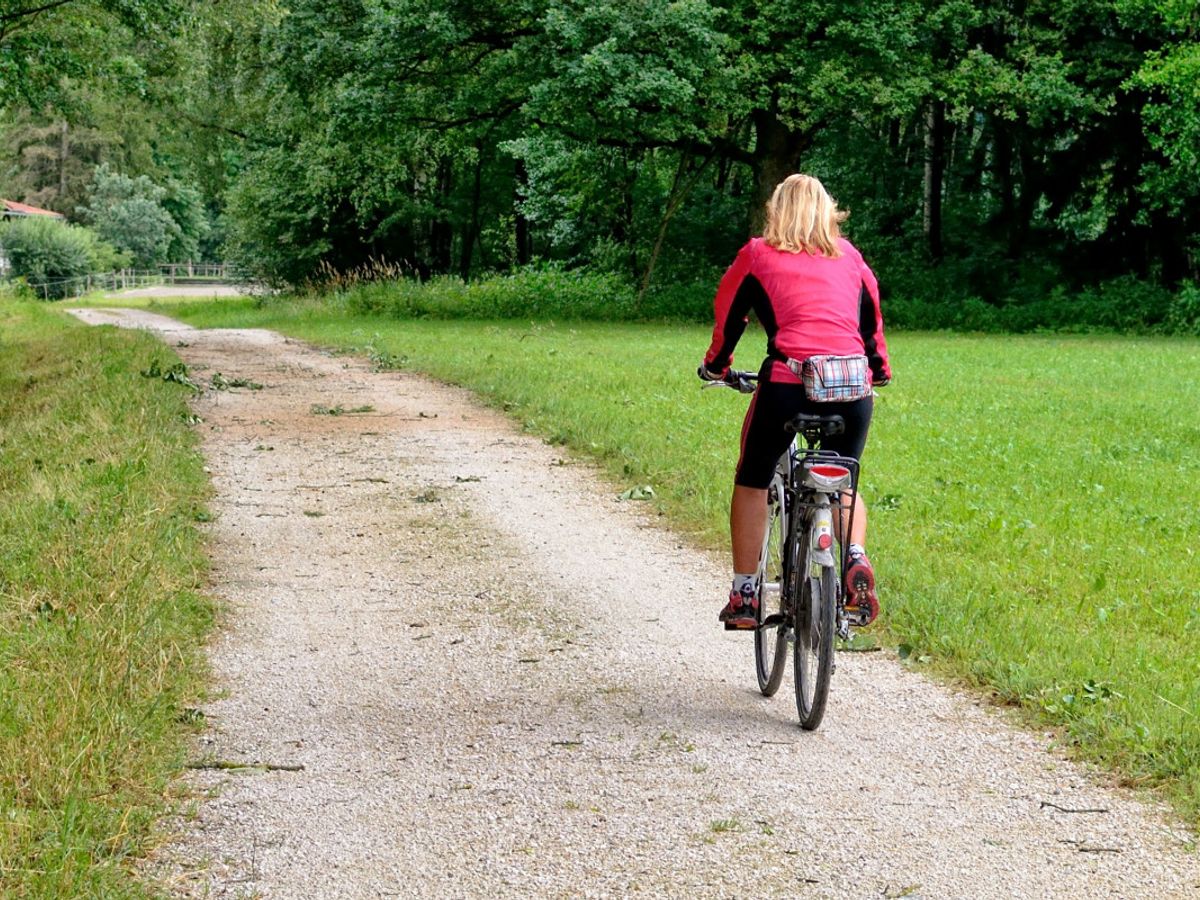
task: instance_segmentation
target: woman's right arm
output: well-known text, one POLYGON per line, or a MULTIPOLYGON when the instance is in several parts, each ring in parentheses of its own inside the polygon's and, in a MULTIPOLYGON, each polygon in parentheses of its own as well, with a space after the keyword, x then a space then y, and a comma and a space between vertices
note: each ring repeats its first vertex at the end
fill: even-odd
POLYGON ((751 271, 754 252, 754 242, 752 241, 742 247, 734 261, 721 279, 714 301, 715 324, 711 343, 703 363, 705 369, 718 378, 732 366, 734 348, 746 328, 749 313, 754 306, 758 294, 765 294, 761 285, 751 271))

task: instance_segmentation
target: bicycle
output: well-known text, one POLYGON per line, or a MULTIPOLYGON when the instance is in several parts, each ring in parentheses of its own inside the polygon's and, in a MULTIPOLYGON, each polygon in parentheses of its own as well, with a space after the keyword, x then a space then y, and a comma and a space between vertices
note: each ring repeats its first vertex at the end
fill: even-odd
MULTIPOLYGON (((814 731, 823 719, 834 668, 834 637, 849 640, 851 627, 864 624, 865 613, 855 616, 846 610, 842 576, 847 562, 848 538, 852 528, 859 469, 858 461, 816 448, 821 439, 844 431, 842 416, 797 415, 786 427, 805 443, 803 448, 795 439, 780 460, 767 492, 768 518, 756 579, 759 624, 754 633, 756 672, 760 693, 771 698, 782 684, 789 642, 792 646, 796 702, 801 728, 814 731)), ((731 370, 724 380, 711 382, 704 387, 728 387, 752 394, 758 373, 731 370)))

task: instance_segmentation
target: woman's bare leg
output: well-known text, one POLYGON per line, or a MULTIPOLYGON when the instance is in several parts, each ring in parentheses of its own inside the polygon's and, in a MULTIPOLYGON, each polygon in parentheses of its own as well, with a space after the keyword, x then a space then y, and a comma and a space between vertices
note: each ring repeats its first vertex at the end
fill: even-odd
POLYGON ((730 525, 734 573, 739 574, 751 574, 757 571, 767 521, 767 489, 758 489, 735 485, 731 502, 730 525))
MULTIPOLYGON (((867 521, 867 507, 861 495, 856 493, 853 515, 853 519, 850 537, 850 543, 859 545, 865 549, 866 545, 867 521)), ((849 511, 842 511, 840 532, 844 534, 849 517, 849 511)))

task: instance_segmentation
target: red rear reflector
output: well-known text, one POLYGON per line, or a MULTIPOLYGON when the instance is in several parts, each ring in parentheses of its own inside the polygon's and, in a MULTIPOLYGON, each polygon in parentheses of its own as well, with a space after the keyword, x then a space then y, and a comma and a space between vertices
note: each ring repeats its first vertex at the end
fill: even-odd
POLYGON ((828 533, 819 535, 817 543, 820 550, 828 550, 832 545, 832 536, 828 533))
POLYGON ((816 474, 827 478, 834 479, 844 477, 851 473, 847 468, 841 466, 825 464, 811 466, 810 470, 816 474))

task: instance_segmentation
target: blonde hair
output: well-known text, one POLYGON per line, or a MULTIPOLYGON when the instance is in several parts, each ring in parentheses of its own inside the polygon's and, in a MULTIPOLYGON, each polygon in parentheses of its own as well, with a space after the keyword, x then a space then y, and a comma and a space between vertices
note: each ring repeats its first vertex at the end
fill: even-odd
POLYGON ((766 206, 766 224, 762 235, 766 243, 777 249, 793 253, 803 252, 834 258, 843 255, 837 243, 840 236, 839 223, 848 218, 848 213, 838 209, 835 201, 816 177, 794 173, 778 184, 766 206))

